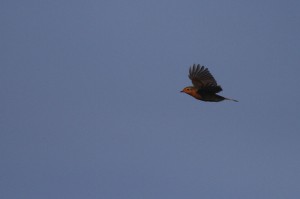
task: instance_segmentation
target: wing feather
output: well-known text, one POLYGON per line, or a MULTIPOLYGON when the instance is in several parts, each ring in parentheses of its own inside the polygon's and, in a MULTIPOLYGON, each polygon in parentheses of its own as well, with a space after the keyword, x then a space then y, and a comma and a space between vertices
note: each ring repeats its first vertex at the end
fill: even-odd
POLYGON ((189 72, 189 77, 196 88, 203 90, 203 91, 216 93, 222 91, 222 90, 221 86, 219 86, 214 78, 207 68, 198 64, 199 65, 194 64, 190 67, 189 72))

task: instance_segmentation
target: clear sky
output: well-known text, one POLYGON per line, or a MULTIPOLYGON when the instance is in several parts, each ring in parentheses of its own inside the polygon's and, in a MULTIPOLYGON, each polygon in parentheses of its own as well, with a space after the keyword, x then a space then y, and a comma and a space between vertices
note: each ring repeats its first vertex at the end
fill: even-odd
POLYGON ((182 1, 160 0, 145 1, 137 0, 46 1, 30 0, 2 0, 0 4, 1 44, 0 55, 0 197, 7 199, 63 199, 67 198, 78 199, 192 199, 196 198, 211 199, 229 198, 234 199, 300 199, 300 80, 300 0, 268 0, 238 1, 186 0, 182 1), (239 103, 228 101, 217 103, 202 102, 179 92, 183 87, 191 85, 188 75, 189 66, 196 63, 207 66, 223 89, 221 95, 239 100, 239 103))

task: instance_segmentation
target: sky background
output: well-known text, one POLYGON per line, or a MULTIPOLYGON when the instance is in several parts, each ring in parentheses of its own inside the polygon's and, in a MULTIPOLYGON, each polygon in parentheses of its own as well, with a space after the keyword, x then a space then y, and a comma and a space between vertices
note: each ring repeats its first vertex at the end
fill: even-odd
POLYGON ((238 1, 186 0, 182 1, 158 0, 147 1, 135 0, 46 1, 30 0, 5 0, 0 2, 1 45, 0 50, 0 197, 7 199, 66 199, 99 199, 192 199, 196 198, 213 199, 227 198, 234 199, 300 199, 300 96, 299 92, 300 78, 300 0, 268 0, 238 1), (188 75, 189 66, 196 63, 207 66, 223 89, 221 95, 239 100, 238 103, 227 101, 216 103, 202 102, 179 92, 183 87, 191 85, 188 75))

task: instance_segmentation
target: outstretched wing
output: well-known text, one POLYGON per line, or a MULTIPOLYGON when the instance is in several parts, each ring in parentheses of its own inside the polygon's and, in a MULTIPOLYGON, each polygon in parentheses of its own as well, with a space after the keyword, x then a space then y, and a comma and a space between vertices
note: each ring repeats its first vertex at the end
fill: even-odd
POLYGON ((191 66, 189 70, 189 77, 195 87, 204 91, 216 93, 222 91, 222 90, 221 86, 217 85, 217 83, 216 81, 207 68, 204 67, 199 64, 197 65, 195 64, 191 66))

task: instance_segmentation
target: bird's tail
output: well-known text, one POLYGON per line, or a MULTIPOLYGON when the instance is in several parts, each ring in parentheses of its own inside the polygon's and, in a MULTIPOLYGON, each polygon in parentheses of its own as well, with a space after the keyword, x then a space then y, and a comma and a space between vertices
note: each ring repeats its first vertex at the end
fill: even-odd
POLYGON ((229 100, 236 102, 238 102, 238 100, 227 98, 224 99, 229 100))

